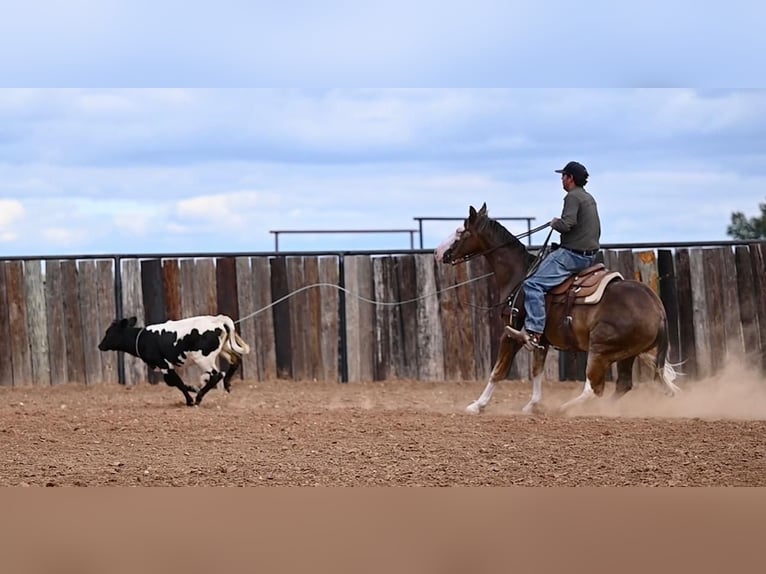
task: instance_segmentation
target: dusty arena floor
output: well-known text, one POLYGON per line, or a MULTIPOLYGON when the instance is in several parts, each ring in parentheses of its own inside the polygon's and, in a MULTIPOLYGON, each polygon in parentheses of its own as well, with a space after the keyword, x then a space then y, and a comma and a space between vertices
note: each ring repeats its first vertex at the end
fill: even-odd
POLYGON ((601 399, 569 417, 557 416, 551 410, 580 391, 579 383, 546 384, 544 402, 552 414, 525 417, 519 413, 530 393, 529 383, 508 382, 499 387, 488 410, 480 416, 464 415, 463 408, 481 392, 484 383, 450 383, 402 382, 338 384, 283 381, 264 383, 235 381, 231 396, 218 389, 208 394, 200 407, 187 408, 180 393, 162 384, 125 388, 118 385, 0 388, 0 486, 256 486, 369 486, 448 486, 455 485, 602 486, 606 485, 687 486, 766 486, 766 381, 757 376, 731 372, 716 380, 685 384, 682 398, 667 399, 650 383, 644 383, 617 404, 601 399))

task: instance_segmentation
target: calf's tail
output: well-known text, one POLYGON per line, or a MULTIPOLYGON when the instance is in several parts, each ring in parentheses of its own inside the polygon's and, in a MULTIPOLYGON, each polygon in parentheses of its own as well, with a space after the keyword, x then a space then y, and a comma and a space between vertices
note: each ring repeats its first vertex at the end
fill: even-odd
POLYGON ((227 332, 227 341, 233 352, 241 356, 250 352, 249 345, 240 337, 236 331, 234 323, 230 317, 224 315, 220 315, 224 323, 224 327, 227 332))

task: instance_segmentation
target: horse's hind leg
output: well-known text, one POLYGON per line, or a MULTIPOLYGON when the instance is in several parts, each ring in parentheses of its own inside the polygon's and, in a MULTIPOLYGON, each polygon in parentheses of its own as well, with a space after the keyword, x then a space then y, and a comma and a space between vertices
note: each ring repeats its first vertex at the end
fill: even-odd
POLYGON ((604 389, 607 369, 610 364, 604 357, 596 353, 591 352, 588 356, 588 360, 586 370, 586 380, 581 394, 564 404, 560 409, 563 412, 577 405, 585 402, 596 396, 602 396, 604 389))
POLYGON ((618 375, 615 389, 614 398, 616 399, 621 397, 632 389, 633 383, 632 376, 633 366, 635 361, 635 357, 630 357, 617 362, 617 371, 618 375))

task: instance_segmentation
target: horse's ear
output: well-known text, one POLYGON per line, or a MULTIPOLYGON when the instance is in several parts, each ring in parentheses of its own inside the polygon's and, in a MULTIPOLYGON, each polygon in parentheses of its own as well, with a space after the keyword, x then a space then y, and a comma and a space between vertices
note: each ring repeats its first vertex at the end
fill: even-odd
POLYGON ((485 201, 479 211, 479 215, 486 216, 487 214, 487 206, 485 201))
POLYGON ((474 207, 472 205, 470 206, 469 207, 469 219, 472 220, 477 216, 477 213, 474 207))

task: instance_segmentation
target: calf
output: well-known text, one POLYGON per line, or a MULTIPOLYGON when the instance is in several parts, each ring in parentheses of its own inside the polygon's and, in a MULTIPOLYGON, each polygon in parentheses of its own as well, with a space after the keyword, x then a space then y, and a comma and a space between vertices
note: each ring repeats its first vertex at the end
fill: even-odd
POLYGON ((230 392, 230 381, 239 366, 242 356, 250 351, 249 347, 236 332, 233 320, 225 315, 212 316, 199 316, 140 327, 136 327, 137 317, 119 319, 111 323, 98 347, 102 351, 122 351, 138 357, 151 368, 161 370, 167 385, 177 387, 184 395, 188 406, 200 405, 205 394, 222 379, 225 391, 230 392), (176 371, 189 361, 197 364, 203 371, 200 390, 185 384, 176 371), (217 361, 219 354, 230 364, 225 374, 218 369, 217 361), (196 400, 189 394, 196 392, 196 400))

